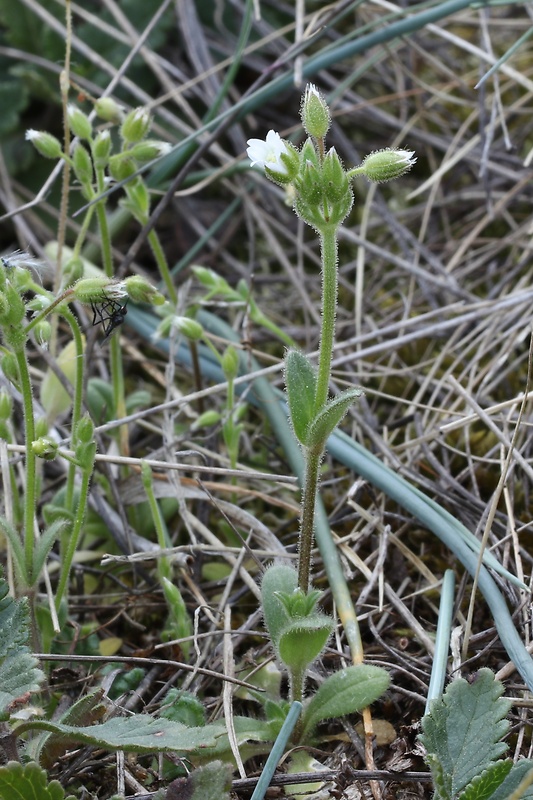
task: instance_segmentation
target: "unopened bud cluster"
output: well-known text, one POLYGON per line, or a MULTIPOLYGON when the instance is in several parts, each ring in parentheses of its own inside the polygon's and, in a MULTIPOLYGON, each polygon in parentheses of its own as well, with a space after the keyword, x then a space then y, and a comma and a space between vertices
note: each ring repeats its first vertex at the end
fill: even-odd
MULTIPOLYGON (((152 117, 145 107, 136 108, 125 114, 122 108, 111 98, 99 98, 93 103, 96 116, 108 123, 120 125, 119 131, 121 143, 120 148, 113 154, 113 141, 107 128, 94 130, 90 116, 73 104, 67 106, 67 120, 71 133, 76 139, 72 153, 65 152, 61 142, 53 135, 43 131, 27 130, 26 137, 43 157, 54 159, 62 159, 70 164, 85 199, 92 200, 96 197, 95 183, 101 191, 102 180, 126 180, 136 176, 134 183, 141 184, 143 180, 136 174, 140 165, 153 161, 167 154, 171 149, 169 143, 148 138, 152 124, 152 117), (106 169, 109 177, 103 176, 106 169)), ((127 189, 129 209, 144 223, 147 217, 149 204, 147 190, 141 194, 132 192, 130 197, 129 184, 127 189)))
POLYGON ((334 147, 326 152, 323 142, 331 122, 328 105, 316 87, 311 84, 306 89, 302 102, 301 116, 304 129, 309 137, 299 150, 273 130, 269 131, 265 140, 253 139, 248 141, 247 153, 252 165, 260 167, 270 179, 279 184, 292 187, 294 209, 299 216, 319 232, 340 225, 348 214, 353 204, 353 194, 350 182, 356 175, 364 175, 373 182, 383 182, 397 178, 409 171, 416 160, 412 151, 388 149, 373 153, 364 160, 361 166, 346 171, 334 147))

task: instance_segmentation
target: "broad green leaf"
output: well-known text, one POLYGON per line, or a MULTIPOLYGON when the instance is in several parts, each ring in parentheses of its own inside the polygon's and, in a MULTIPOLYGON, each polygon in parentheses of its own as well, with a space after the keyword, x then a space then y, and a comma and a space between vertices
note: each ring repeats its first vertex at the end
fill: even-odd
POLYGON ((479 775, 473 778, 459 798, 459 800, 488 800, 502 783, 512 769, 513 763, 511 759, 496 761, 490 765, 479 775))
POLYGON ((33 720, 18 727, 16 732, 20 734, 29 730, 40 730, 66 736, 70 740, 111 750, 123 750, 128 752, 151 753, 170 751, 189 752, 215 747, 216 736, 221 734, 209 726, 193 728, 162 718, 156 719, 144 714, 138 714, 130 717, 119 717, 108 720, 102 724, 86 726, 75 726, 47 720, 33 720))
POLYGON ((480 670, 474 683, 470 684, 465 680, 459 679, 450 684, 442 699, 433 701, 430 712, 422 720, 423 733, 419 738, 429 754, 439 761, 443 772, 451 777, 451 792, 453 797, 463 791, 469 783, 507 750, 507 745, 500 741, 510 726, 504 718, 512 703, 501 698, 503 687, 501 683, 495 680, 491 671, 485 668, 480 670))
POLYGON ((18 702, 24 703, 27 699, 26 695, 30 692, 38 691, 44 678, 42 671, 37 668, 37 660, 24 647, 13 651, 0 664, 0 713, 5 712, 9 706, 18 702))
POLYGON ((76 800, 71 794, 65 799, 65 792, 58 780, 48 781, 47 773, 35 761, 24 765, 18 762, 12 761, 0 767, 0 800, 76 800))
POLYGON ((14 600, 8 593, 8 586, 6 581, 0 576, 0 658, 5 657, 11 650, 27 646, 29 637, 29 611, 27 598, 22 598, 18 600, 14 600))
MULTIPOLYGON (((491 796, 490 800, 507 800, 515 792, 522 781, 528 777, 533 769, 533 761, 529 759, 522 759, 512 766, 512 769, 504 780, 491 796)), ((533 796, 533 785, 530 784, 525 790, 520 793, 521 800, 532 800, 533 796)))
POLYGON ((361 664, 343 669, 331 675, 319 688, 304 709, 303 716, 303 729, 302 740, 310 737, 318 723, 323 720, 338 717, 361 710, 377 699, 388 687, 390 683, 390 678, 387 672, 381 668, 369 665, 361 664))
POLYGON ((332 618, 324 614, 315 612, 311 616, 290 620, 287 624, 279 633, 278 648, 279 655, 284 664, 292 671, 303 671, 317 658, 325 646, 334 628, 334 622, 332 618))
POLYGON ((27 693, 39 690, 40 684, 44 678, 42 671, 37 668, 38 661, 29 653, 27 646, 29 635, 29 615, 28 604, 26 598, 15 600, 8 595, 8 587, 6 582, 0 574, 0 713, 6 712, 10 706, 25 701, 27 693))
POLYGON ((316 393, 316 371, 307 357, 299 351, 293 349, 288 351, 285 360, 285 379, 290 417, 296 438, 305 445, 309 426, 314 417, 314 408, 316 393))
POLYGON ((261 591, 264 618, 266 626, 273 644, 277 648, 280 632, 287 623, 288 619, 288 614, 279 598, 275 595, 280 592, 291 593, 297 588, 297 573, 292 567, 281 565, 274 565, 267 569, 263 577, 261 591))
POLYGON ((345 390, 346 391, 328 401, 324 408, 319 411, 306 430, 305 440, 304 444, 311 449, 323 448, 327 440, 341 421, 354 401, 363 393, 361 389, 354 389, 345 390))
MULTIPOLYGON (((61 716, 59 722, 64 725, 85 726, 93 725, 101 719, 106 714, 106 707, 102 700, 104 693, 101 688, 81 697, 61 716)), ((30 745, 32 756, 45 767, 49 767, 53 764, 69 749, 74 749, 77 743, 75 738, 70 739, 63 734, 57 734, 46 732, 39 737, 34 737, 30 745)))

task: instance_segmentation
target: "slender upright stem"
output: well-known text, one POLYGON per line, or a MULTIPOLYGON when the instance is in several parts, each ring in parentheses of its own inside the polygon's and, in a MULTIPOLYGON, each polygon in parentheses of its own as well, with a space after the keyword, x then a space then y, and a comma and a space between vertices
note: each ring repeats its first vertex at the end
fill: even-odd
POLYGON ((305 449, 305 468, 298 552, 298 586, 303 592, 307 593, 309 589, 311 562, 311 554, 313 542, 315 509, 319 478, 319 471, 322 452, 315 449, 305 449))
MULTIPOLYGON (((321 238, 322 272, 322 324, 315 404, 315 416, 327 403, 335 330, 335 324, 338 288, 337 273, 337 225, 322 231, 321 238)), ((306 593, 309 589, 309 585, 316 499, 318 490, 320 464, 323 450, 319 448, 305 448, 305 468, 299 541, 298 584, 300 589, 306 593)))
POLYGON ((327 401, 334 339, 338 288, 337 273, 337 257, 338 253, 337 236, 337 225, 330 228, 325 228, 321 233, 322 281, 322 328, 320 344, 317 384, 317 389, 315 401, 315 413, 321 410, 327 401))
POLYGON ((36 457, 32 448, 32 444, 36 438, 31 382, 24 348, 15 351, 19 373, 24 413, 25 463, 26 481, 24 499, 24 553, 25 568, 28 586, 24 589, 31 588, 37 577, 33 575, 33 568, 35 541, 34 525, 36 502, 36 457))

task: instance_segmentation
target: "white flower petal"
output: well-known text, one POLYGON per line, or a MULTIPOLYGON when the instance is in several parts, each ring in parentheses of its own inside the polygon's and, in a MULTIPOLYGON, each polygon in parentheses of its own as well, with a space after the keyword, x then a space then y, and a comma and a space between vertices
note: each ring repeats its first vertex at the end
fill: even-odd
POLYGON ((267 167, 271 170, 283 174, 287 174, 287 169, 285 165, 281 160, 281 155, 288 153, 287 147, 277 132, 270 130, 267 135, 266 140, 254 139, 248 140, 247 154, 252 166, 258 165, 263 168, 267 167))

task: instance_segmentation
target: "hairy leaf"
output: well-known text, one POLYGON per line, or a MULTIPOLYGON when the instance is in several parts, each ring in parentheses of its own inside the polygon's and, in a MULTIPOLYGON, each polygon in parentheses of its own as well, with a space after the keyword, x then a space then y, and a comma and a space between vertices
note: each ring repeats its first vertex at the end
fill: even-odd
MULTIPOLYGON (((48 800, 65 800, 65 793, 60 783, 56 780, 49 782, 46 771, 34 762, 22 765, 18 762, 12 761, 0 768, 0 800, 48 800)), ((66 800, 76 800, 70 794, 66 800)))
POLYGON ((451 793, 453 797, 463 791, 470 782, 506 751, 507 745, 500 741, 508 728, 508 723, 504 718, 510 708, 510 702, 501 698, 504 689, 489 669, 481 669, 472 685, 462 679, 453 682, 440 700, 435 700, 431 705, 431 710, 422 720, 423 734, 419 737, 425 748, 441 765, 443 772, 451 777, 451 793))
POLYGON ((58 735, 63 735, 70 740, 111 750, 122 750, 130 752, 147 753, 163 752, 167 751, 190 752, 215 747, 218 731, 209 726, 193 728, 162 718, 156 719, 144 714, 138 714, 130 717, 113 718, 101 724, 86 726, 75 726, 47 720, 36 720, 20 725, 17 729, 17 733, 33 730, 49 731, 58 735))
POLYGON ((464 792, 460 795, 459 800, 489 800, 511 770, 513 763, 511 759, 497 761, 493 763, 479 775, 478 775, 469 783, 464 792))
MULTIPOLYGON (((512 766, 512 769, 504 780, 491 796, 490 800, 508 800, 524 779, 531 778, 531 773, 533 770, 533 761, 529 759, 522 759, 512 766)), ((529 786, 519 793, 521 800, 533 800, 533 785, 529 783, 529 786)))
POLYGON ((316 393, 316 371, 306 355, 296 350, 289 350, 285 358, 285 378, 290 416, 296 437, 305 446, 309 426, 314 417, 314 408, 316 393))
POLYGON ((334 622, 332 618, 315 611, 312 615, 299 619, 290 620, 284 628, 280 631, 278 643, 279 656, 283 662, 290 670, 303 671, 317 658, 325 646, 334 628, 334 622))
POLYGON ((24 701, 28 692, 37 691, 44 676, 41 670, 37 668, 38 661, 29 653, 27 646, 29 635, 29 611, 26 598, 15 600, 8 595, 8 587, 6 582, 0 575, 0 713, 6 712, 10 707, 24 701))
POLYGON ((362 390, 356 388, 347 390, 336 397, 329 400, 322 410, 320 410, 316 416, 310 423, 307 429, 304 444, 311 449, 320 448, 324 447, 327 440, 341 421, 354 401, 362 394, 362 390))
POLYGON ((302 739, 309 737, 318 723, 323 720, 341 716, 361 710, 377 699, 388 688, 390 681, 388 673, 381 668, 369 665, 362 664, 355 666, 351 666, 334 673, 323 683, 304 709, 303 716, 303 730, 302 739))

